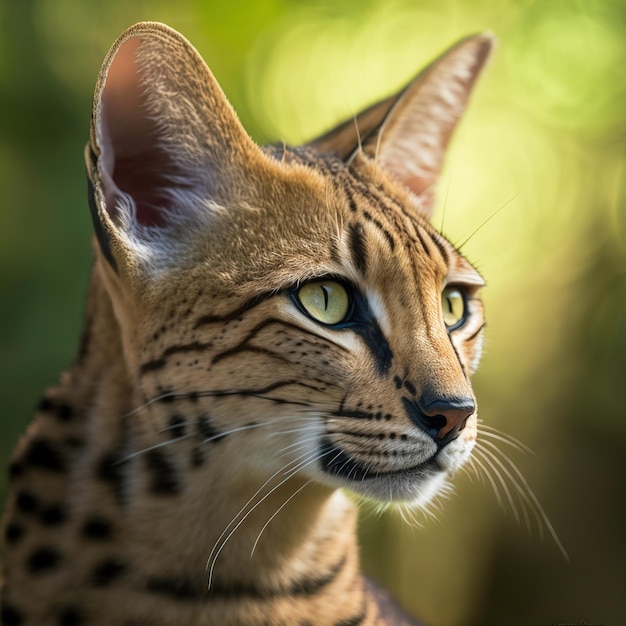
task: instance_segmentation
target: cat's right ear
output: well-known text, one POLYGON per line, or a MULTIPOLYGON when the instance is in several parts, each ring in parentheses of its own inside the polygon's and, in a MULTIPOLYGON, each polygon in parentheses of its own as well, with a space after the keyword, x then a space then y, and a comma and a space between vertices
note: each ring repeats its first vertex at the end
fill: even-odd
POLYGON ((489 58, 495 39, 488 33, 469 37, 459 42, 434 61, 397 94, 367 109, 354 118, 345 122, 308 145, 321 152, 332 152, 347 161, 360 152, 375 162, 378 167, 411 191, 415 206, 421 214, 430 217, 433 207, 433 190, 442 169, 444 156, 451 136, 464 112, 477 79, 489 58))
POLYGON ((249 172, 264 158, 260 149, 247 134, 211 72, 195 49, 182 35, 160 23, 140 23, 126 30, 113 45, 104 62, 96 85, 90 137, 86 155, 91 210, 99 248, 111 267, 119 274, 141 272, 141 268, 157 269, 180 255, 193 233, 216 218, 220 208, 232 201, 232 195, 251 187, 254 178, 249 172))

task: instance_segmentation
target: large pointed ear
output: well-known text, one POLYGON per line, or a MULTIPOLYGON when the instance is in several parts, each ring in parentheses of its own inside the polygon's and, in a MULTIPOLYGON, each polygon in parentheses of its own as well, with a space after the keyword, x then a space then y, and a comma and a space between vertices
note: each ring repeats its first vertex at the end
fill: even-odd
POLYGON ((322 152, 334 152, 347 161, 357 150, 362 149, 368 156, 376 160, 378 166, 407 187, 416 197, 416 203, 425 214, 430 215, 433 207, 434 185, 442 168, 445 151, 451 136, 467 104, 474 85, 490 54, 495 40, 489 35, 477 35, 462 40, 427 67, 401 92, 376 104, 310 144, 314 148, 322 152))
MULTIPOLYGON (((169 248, 186 224, 187 238, 195 229, 188 226, 209 221, 215 216, 215 209, 227 201, 233 190, 245 188, 240 182, 246 175, 246 167, 260 157, 261 151, 246 133, 211 72, 191 44, 173 29, 159 23, 140 23, 126 30, 110 49, 101 69, 95 91, 90 140, 86 152, 91 210, 97 237, 102 251, 112 267, 120 272, 120 265, 137 266, 137 256, 150 257, 158 247, 169 248)), ((151 265, 158 264, 158 259, 146 258, 151 265)))

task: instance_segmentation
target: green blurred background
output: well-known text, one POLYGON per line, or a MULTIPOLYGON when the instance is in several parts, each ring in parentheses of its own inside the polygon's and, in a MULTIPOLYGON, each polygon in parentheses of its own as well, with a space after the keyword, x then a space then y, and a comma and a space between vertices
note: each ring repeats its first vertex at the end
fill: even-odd
POLYGON ((626 0, 289 0, 171 1, 1 0, 0 5, 0 242, 2 410, 0 421, 0 458, 4 461, 28 421, 39 394, 71 362, 77 346, 91 253, 82 156, 88 128, 92 89, 101 60, 115 37, 131 23, 144 19, 164 21, 184 33, 206 58, 252 136, 261 142, 281 139, 294 143, 309 138, 405 83, 419 68, 463 35, 489 29, 497 35, 500 47, 453 142, 439 190, 439 211, 434 219, 455 243, 462 241, 506 203, 506 207, 475 234, 463 249, 489 280, 485 296, 489 323, 487 348, 475 382, 483 420, 529 444, 537 456, 521 454, 503 445, 536 493, 571 557, 568 564, 548 534, 543 540, 536 521, 518 523, 510 505, 499 506, 490 484, 458 475, 455 493, 432 521, 424 517, 423 528, 408 527, 396 513, 363 514, 364 566, 432 626, 595 624, 610 626, 626 623, 626 461, 626 226, 624 153, 626 129, 626 0))

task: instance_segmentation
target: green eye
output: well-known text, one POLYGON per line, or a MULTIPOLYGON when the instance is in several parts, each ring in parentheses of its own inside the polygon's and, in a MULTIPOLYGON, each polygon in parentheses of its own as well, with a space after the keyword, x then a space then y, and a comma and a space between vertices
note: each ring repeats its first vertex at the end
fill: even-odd
POLYGON ((349 310, 350 302, 349 296, 344 286, 337 282, 330 280, 325 280, 307 283, 298 290, 297 295, 298 301, 308 314, 314 319, 324 324, 331 325, 337 324, 345 320, 349 310))
POLYGON ((444 289, 442 293, 442 303, 443 319, 445 324, 449 329, 460 325, 464 321, 465 313, 465 301, 463 295, 459 289, 450 285, 444 289))

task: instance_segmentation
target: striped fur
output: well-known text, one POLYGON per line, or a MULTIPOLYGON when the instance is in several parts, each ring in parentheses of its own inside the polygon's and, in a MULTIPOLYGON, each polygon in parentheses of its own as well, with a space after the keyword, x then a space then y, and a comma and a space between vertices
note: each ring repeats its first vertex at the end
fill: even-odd
POLYGON ((96 89, 91 139, 86 151, 96 261, 90 284, 83 341, 77 362, 41 400, 33 423, 19 444, 10 467, 11 488, 4 525, 7 558, 1 624, 16 626, 89 625, 315 625, 346 626, 414 623, 383 591, 361 576, 355 530, 356 510, 343 488, 382 502, 405 501, 424 506, 469 457, 476 437, 476 407, 469 379, 479 360, 484 322, 478 291, 484 282, 477 272, 429 222, 433 188, 448 141, 491 46, 486 36, 464 39, 403 90, 305 147, 256 146, 246 134, 212 75, 187 41, 165 26, 144 22, 125 32, 106 58, 96 89), (348 294, 346 313, 338 322, 324 323, 309 315, 300 295, 301 286, 324 279, 348 294), (458 326, 445 327, 442 315, 442 291, 452 284, 463 294, 466 310, 458 326))

